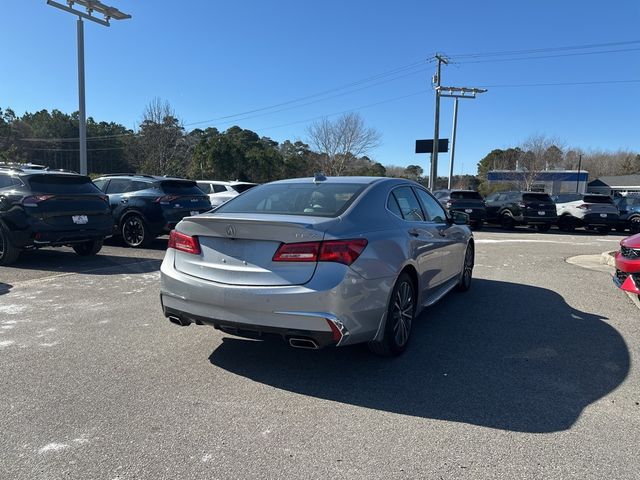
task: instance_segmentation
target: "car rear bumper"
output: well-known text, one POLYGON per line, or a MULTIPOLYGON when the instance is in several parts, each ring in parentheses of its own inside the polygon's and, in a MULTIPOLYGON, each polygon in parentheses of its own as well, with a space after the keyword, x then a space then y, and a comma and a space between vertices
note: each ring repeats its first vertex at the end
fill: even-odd
POLYGON ((371 340, 375 337, 387 307, 387 302, 394 282, 394 278, 367 280, 343 265, 319 263, 313 279, 304 285, 259 287, 227 285, 202 279, 177 271, 174 266, 175 251, 168 249, 161 267, 161 299, 164 315, 168 317, 174 316, 199 324, 208 324, 227 332, 244 336, 279 336, 286 339, 296 336, 315 339, 319 346, 352 344, 371 340))
POLYGON ((481 222, 486 220, 486 209, 459 208, 455 207, 451 207, 449 211, 455 211, 464 213, 468 215, 471 223, 477 222, 481 222))
POLYGON ((587 214, 583 217, 582 222, 584 225, 601 226, 607 226, 612 227, 618 225, 619 221, 619 216, 615 214, 605 214, 604 213, 605 217, 601 217, 600 214, 594 213, 590 214, 587 214))
POLYGON ((537 215, 523 215, 514 217, 517 222, 523 224, 530 225, 547 224, 551 224, 556 223, 558 218, 556 214, 550 215, 543 215, 545 216, 537 215))
POLYGON ((93 220, 91 225, 84 228, 80 225, 75 228, 53 226, 42 221, 34 219, 29 219, 27 223, 26 227, 14 230, 11 236, 12 243, 18 248, 46 246, 61 246, 93 240, 99 240, 111 235, 113 231, 113 222, 111 214, 105 215, 103 219, 93 220))
POLYGON ((616 271, 613 277, 614 284, 619 288, 628 292, 640 295, 640 259, 630 259, 623 257, 621 253, 617 252, 615 256, 615 261, 616 271))

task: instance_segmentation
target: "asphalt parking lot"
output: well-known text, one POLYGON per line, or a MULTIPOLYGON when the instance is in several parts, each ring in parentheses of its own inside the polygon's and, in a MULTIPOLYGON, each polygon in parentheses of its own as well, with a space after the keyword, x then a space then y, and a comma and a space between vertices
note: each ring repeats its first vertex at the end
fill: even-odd
POLYGON ((414 478, 437 479, 520 478, 637 479, 640 474, 640 373, 639 369, 640 313, 626 295, 614 288, 608 272, 589 270, 566 262, 566 258, 614 250, 622 236, 489 230, 476 233, 477 251, 474 285, 467 294, 452 293, 417 319, 410 348, 400 359, 378 359, 362 347, 315 351, 294 350, 280 344, 233 338, 208 327, 177 327, 162 317, 158 296, 159 267, 167 241, 159 238, 150 249, 130 250, 111 241, 95 259, 79 258, 70 249, 45 250, 26 255, 13 267, 0 269, 0 475, 6 479, 273 478, 414 478))

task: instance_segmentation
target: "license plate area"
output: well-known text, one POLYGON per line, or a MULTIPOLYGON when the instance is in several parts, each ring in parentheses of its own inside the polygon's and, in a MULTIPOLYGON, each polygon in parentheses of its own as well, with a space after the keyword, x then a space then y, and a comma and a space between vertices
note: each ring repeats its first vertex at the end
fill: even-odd
POLYGON ((600 216, 602 218, 607 218, 607 214, 605 213, 601 213, 600 216))
POLYGON ((195 210, 197 211, 190 211, 190 216, 194 216, 199 215, 199 211, 195 210))
POLYGON ((74 224, 83 225, 88 223, 88 216, 86 215, 73 215, 72 218, 72 220, 74 224))
POLYGON ((546 215, 546 212, 544 211, 538 211, 538 215, 542 216, 546 215))
POLYGON ((465 213, 468 213, 469 214, 473 212, 473 209, 471 209, 467 208, 466 210, 465 208, 465 213))

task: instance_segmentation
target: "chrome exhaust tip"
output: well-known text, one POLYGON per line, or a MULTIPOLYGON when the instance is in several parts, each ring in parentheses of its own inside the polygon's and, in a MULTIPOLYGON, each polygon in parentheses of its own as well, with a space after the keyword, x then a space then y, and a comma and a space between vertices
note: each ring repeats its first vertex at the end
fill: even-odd
POLYGON ((188 326, 192 323, 191 322, 187 320, 183 320, 176 316, 172 315, 168 317, 169 321, 179 326, 188 326))
POLYGON ((311 349, 319 349, 319 345, 312 339, 306 338, 289 338, 289 345, 294 348, 311 349))

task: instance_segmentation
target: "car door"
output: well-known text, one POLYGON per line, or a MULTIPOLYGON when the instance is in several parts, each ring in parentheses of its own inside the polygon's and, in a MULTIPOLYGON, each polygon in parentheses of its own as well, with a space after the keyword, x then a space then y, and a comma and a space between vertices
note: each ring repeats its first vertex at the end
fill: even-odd
POLYGON ((116 179, 118 178, 110 180, 106 190, 109 200, 110 207, 116 221, 119 221, 120 216, 127 207, 128 199, 124 197, 124 193, 129 189, 131 181, 127 179, 116 179))
POLYGON ((412 188, 408 185, 395 188, 390 194, 387 205, 390 210, 402 219, 403 227, 409 247, 408 248, 409 256, 414 260, 420 279, 420 302, 425 304, 440 284, 442 265, 442 250, 443 238, 434 230, 433 226, 425 221, 425 215, 412 188))
POLYGON ((497 192, 490 195, 485 199, 487 220, 494 222, 500 218, 498 214, 504 200, 506 194, 497 192))
POLYGON ((425 190, 421 188, 414 187, 426 217, 425 219, 428 224, 428 228, 436 235, 440 241, 442 270, 438 283, 443 283, 460 274, 466 247, 465 237, 465 228, 449 222, 445 211, 439 202, 425 190))

